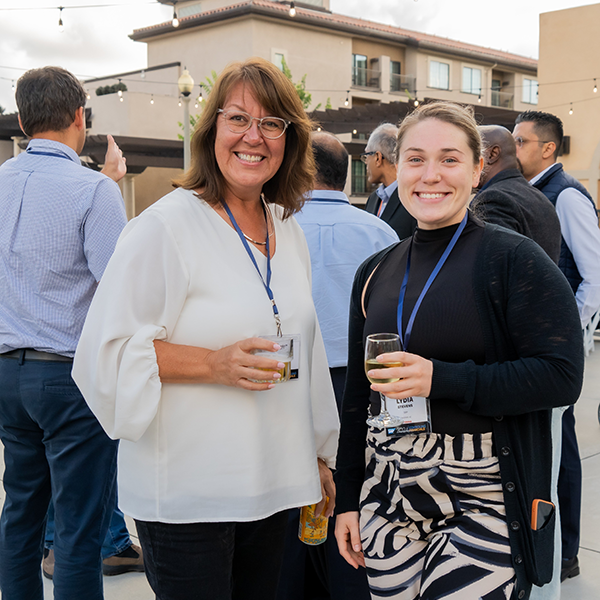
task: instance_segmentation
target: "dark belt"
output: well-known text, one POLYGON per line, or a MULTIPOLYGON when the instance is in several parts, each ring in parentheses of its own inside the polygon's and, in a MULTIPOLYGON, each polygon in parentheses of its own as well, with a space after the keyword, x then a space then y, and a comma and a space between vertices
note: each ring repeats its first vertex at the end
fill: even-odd
POLYGON ((0 358, 12 358, 24 361, 26 360, 41 361, 72 362, 73 362, 73 358, 51 353, 39 351, 32 349, 17 349, 9 352, 0 354, 0 358))

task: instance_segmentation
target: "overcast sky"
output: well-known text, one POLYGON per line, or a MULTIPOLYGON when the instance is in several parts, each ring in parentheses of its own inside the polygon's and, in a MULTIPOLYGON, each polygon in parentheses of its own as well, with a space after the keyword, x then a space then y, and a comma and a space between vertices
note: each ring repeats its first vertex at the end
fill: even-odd
MULTIPOLYGON (((81 78, 95 77, 144 68, 146 64, 146 44, 132 41, 127 37, 134 29, 170 20, 173 9, 152 0, 17 0, 0 0, 0 104, 9 112, 15 111, 13 83, 27 69, 52 64, 67 68, 81 78), (59 33, 57 5, 65 6, 62 15, 64 31, 59 33), (68 8, 86 5, 113 5, 100 8, 68 8)), ((598 0, 453 0, 331 0, 331 11, 380 22, 537 58, 539 13, 597 3, 598 0)))

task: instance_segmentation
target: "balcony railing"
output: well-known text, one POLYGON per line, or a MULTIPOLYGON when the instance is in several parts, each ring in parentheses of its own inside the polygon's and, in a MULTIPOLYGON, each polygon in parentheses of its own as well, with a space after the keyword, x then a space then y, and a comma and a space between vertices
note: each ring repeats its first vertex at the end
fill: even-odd
POLYGON ((507 92, 503 92, 496 90, 491 90, 491 105, 496 107, 500 107, 509 109, 513 109, 514 105, 514 94, 507 92))
POLYGON ((378 70, 369 69, 358 67, 354 67, 352 70, 352 86, 356 87, 371 88, 380 90, 381 72, 378 70))
POLYGON ((407 91, 412 95, 416 95, 416 79, 414 76, 395 74, 390 74, 390 92, 403 92, 407 91))

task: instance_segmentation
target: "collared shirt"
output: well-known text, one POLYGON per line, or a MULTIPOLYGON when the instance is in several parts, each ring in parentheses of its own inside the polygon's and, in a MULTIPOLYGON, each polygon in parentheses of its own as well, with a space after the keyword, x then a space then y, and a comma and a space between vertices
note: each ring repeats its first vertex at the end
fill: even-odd
POLYGON ((0 166, 0 327, 0 354, 23 347, 69 356, 73 356, 92 297, 126 221, 123 201, 117 184, 104 175, 83 167, 75 151, 62 143, 45 139, 32 139, 26 152, 0 166))
MULTIPOLYGON (((572 254, 582 280, 575 294, 583 329, 587 324, 593 315, 600 307, 600 229, 598 225, 598 218, 589 199, 576 189, 571 187, 563 190, 557 197, 555 207, 560 221, 562 237, 572 254)), ((534 185, 554 164, 530 179, 529 183, 534 185)))
POLYGON ((382 184, 375 190, 380 199, 380 204, 377 211, 377 216, 381 217, 392 195, 397 188, 399 183, 395 179, 390 185, 386 187, 382 184))
POLYGON ((313 297, 325 345, 329 368, 347 365, 347 336, 350 294, 355 273, 359 265, 372 254, 398 241, 398 236, 392 228, 380 219, 358 208, 352 206, 343 192, 328 190, 315 190, 296 218, 306 237, 311 259, 313 297))

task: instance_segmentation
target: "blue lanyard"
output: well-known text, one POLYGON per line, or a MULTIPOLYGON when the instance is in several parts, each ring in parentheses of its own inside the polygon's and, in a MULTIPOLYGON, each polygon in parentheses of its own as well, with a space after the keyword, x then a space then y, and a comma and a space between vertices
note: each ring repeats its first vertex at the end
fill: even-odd
POLYGON ((36 155, 48 156, 52 157, 63 158, 68 160, 72 160, 70 157, 63 154, 47 152, 39 151, 28 149, 26 151, 27 154, 36 155))
POLYGON ((282 333, 281 322, 278 310, 270 284, 272 272, 271 267, 270 248, 268 226, 268 222, 265 207, 263 203, 263 212, 267 226, 266 255, 267 253, 267 276, 266 281, 264 279, 250 247, 225 200, 223 198, 222 204, 236 231, 262 282, 271 303, 277 328, 277 335, 281 337, 282 333))
POLYGON ((416 315, 426 294, 445 263, 447 259, 457 242, 466 225, 468 216, 468 211, 467 211, 459 226, 429 277, 423 288, 411 313, 404 336, 402 332, 402 319, 404 302, 411 263, 412 239, 408 251, 406 269, 400 291, 397 313, 397 324, 398 332, 404 350, 406 351, 408 346, 416 315))

